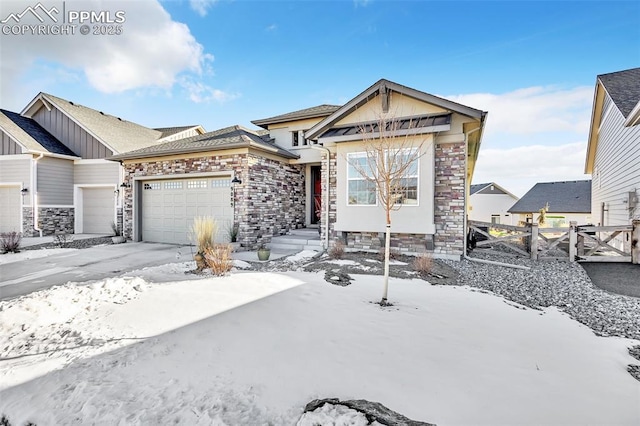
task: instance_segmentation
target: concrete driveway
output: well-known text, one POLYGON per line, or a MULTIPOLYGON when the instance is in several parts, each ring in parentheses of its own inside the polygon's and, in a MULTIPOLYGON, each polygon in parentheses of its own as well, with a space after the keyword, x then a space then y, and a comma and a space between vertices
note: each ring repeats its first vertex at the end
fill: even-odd
POLYGON ((594 285, 600 288, 613 293, 640 298, 640 265, 628 263, 581 262, 581 265, 590 277, 594 285))
POLYGON ((12 298, 42 289, 70 282, 85 282, 117 276, 129 271, 175 262, 182 262, 192 260, 191 247, 156 243, 128 242, 124 244, 98 246, 56 254, 46 257, 8 263, 0 265, 0 300, 12 298))

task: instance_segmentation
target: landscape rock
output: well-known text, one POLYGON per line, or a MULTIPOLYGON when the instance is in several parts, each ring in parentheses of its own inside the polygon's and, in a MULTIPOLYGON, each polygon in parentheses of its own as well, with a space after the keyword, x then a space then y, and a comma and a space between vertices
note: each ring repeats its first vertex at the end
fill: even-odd
POLYGON ((435 426, 434 424, 425 422, 412 420, 390 409, 378 402, 373 402, 365 400, 349 400, 341 401, 337 398, 327 398, 323 399, 314 399, 305 406, 304 412, 312 412, 326 404, 342 405, 362 413, 365 415, 369 423, 377 422, 380 424, 388 426, 435 426))

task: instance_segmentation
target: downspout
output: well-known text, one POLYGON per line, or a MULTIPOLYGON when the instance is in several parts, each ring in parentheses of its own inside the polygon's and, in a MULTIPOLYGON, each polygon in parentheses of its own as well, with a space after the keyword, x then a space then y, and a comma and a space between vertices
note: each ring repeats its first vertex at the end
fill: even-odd
POLYGON ((39 231, 39 236, 41 237, 43 236, 43 232, 41 228, 39 228, 38 223, 39 214, 38 213, 38 194, 37 196, 38 181, 37 164, 39 160, 43 158, 44 153, 40 153, 39 157, 34 160, 33 173, 33 183, 36 189, 32 191, 33 226, 35 231, 39 231))
POLYGON ((325 151, 327 155, 326 162, 326 172, 327 180, 324 193, 323 209, 325 213, 326 220, 321 224, 324 228, 325 232, 325 237, 324 246, 325 250, 329 248, 329 195, 330 187, 329 189, 330 173, 330 159, 331 151, 327 148, 321 145, 311 144, 311 148, 325 151))
POLYGON ((465 150, 465 192, 464 203, 463 226, 464 233, 463 244, 463 258, 473 262, 493 265, 507 267, 517 269, 530 270, 530 268, 525 266, 511 264, 468 257, 467 252, 467 216, 468 208, 467 183, 468 154, 468 136, 473 133, 480 130, 482 127, 478 127, 464 134, 465 150))

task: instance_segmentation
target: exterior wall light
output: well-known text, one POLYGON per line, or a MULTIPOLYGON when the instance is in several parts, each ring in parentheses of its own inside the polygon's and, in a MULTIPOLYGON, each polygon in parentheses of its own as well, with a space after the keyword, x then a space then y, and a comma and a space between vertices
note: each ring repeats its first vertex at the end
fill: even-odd
POLYGON ((28 188, 22 188, 21 191, 22 195, 26 195, 28 192, 28 188))
POLYGON ((235 175, 231 182, 234 184, 242 184, 242 181, 236 176, 235 175))

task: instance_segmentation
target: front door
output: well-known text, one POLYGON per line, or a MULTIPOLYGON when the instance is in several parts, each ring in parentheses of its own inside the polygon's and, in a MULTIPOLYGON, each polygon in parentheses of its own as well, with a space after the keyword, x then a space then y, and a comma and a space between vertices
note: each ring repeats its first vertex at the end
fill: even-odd
POLYGON ((312 199, 310 217, 311 219, 310 224, 317 224, 320 219, 321 203, 322 199, 321 194, 321 166, 311 166, 311 193, 312 199))

